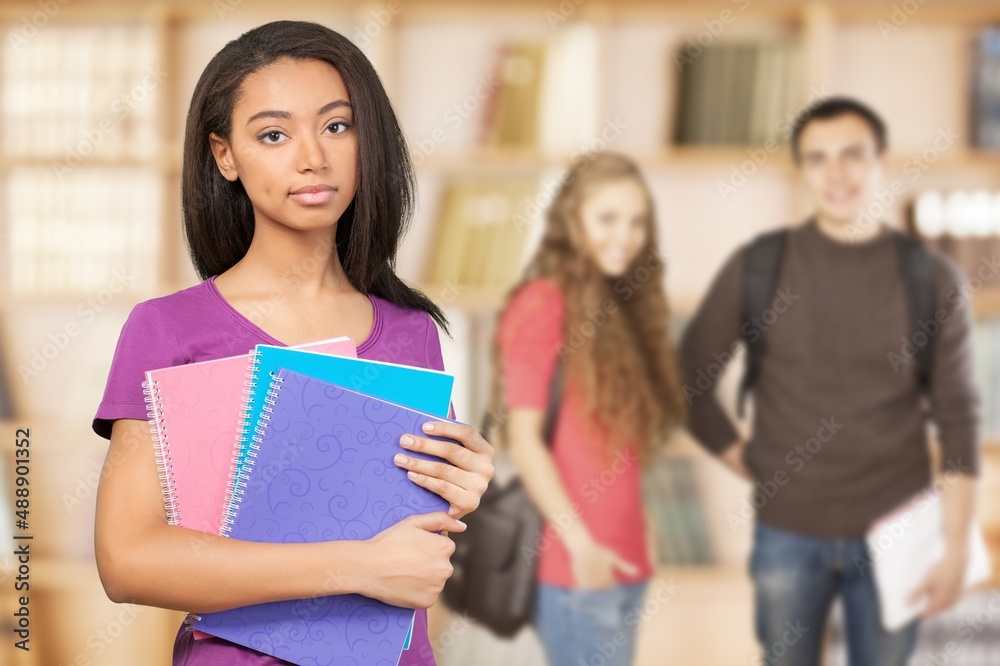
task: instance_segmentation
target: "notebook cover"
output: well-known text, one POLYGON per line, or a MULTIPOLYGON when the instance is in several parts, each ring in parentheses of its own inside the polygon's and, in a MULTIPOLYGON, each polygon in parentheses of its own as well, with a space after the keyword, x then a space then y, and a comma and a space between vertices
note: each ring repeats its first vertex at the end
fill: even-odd
MULTIPOLYGON (((168 523, 214 534, 219 534, 231 484, 234 480, 237 447, 242 428, 247 367, 251 354, 224 358, 147 371, 143 385, 163 491, 168 523)), ((301 345, 303 349, 356 358, 355 343, 349 338, 343 337, 301 345)), ((196 631, 196 639, 205 637, 196 631)))
MULTIPOLYGON (((253 440, 250 459, 242 475, 226 525, 229 537, 251 541, 281 543, 368 539, 410 515, 448 510, 447 501, 414 483, 392 461, 399 451, 433 461, 439 458, 402 449, 398 440, 404 433, 421 434, 422 424, 442 417, 414 410, 282 368, 261 401, 267 405, 261 427, 253 440)), ((211 634, 297 664, 397 664, 414 618, 414 609, 396 607, 355 593, 253 605, 198 616, 194 626, 211 634)))
POLYGON ((263 404, 256 396, 258 385, 267 388, 269 376, 281 367, 327 381, 420 411, 444 417, 448 416, 454 379, 452 375, 439 371, 365 359, 333 357, 304 350, 260 344, 252 354, 250 362, 246 417, 236 465, 236 475, 240 474, 246 465, 252 436, 259 427, 263 404))
MULTIPOLYGON (((882 625, 888 631, 897 631, 917 618, 927 605, 926 596, 910 606, 908 600, 910 595, 944 554, 946 545, 943 529, 943 509, 940 495, 934 489, 925 491, 874 523, 866 535, 870 560, 863 563, 871 567, 874 573, 882 625)), ((968 561, 962 586, 967 589, 988 579, 991 572, 990 558, 981 529, 974 523, 969 532, 968 561)))
MULTIPOLYGON (((154 443, 163 486, 168 522, 204 532, 219 533, 226 494, 234 464, 234 446, 240 435, 241 414, 244 408, 247 365, 252 353, 248 354, 146 371, 143 386, 149 413, 150 424, 155 430, 154 443)), ((355 344, 348 337, 309 343, 302 348, 356 358, 355 344)))

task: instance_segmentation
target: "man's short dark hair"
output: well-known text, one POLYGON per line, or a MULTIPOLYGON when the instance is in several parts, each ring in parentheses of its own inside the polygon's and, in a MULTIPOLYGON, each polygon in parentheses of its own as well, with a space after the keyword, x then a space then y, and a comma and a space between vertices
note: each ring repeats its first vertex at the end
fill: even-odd
POLYGON ((875 138, 878 152, 883 152, 887 146, 887 130, 884 121, 871 108, 856 100, 844 97, 837 97, 824 99, 809 107, 798 116, 793 125, 790 141, 793 158, 796 163, 800 162, 799 145, 799 139, 803 130, 811 121, 835 118, 847 114, 853 114, 858 116, 868 124, 875 138))

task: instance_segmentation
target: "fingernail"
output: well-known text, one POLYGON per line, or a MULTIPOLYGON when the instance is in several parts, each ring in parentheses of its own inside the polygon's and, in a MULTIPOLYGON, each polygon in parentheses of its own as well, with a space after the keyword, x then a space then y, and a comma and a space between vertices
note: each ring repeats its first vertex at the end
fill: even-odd
POLYGON ((413 437, 409 435, 403 435, 400 440, 401 445, 407 447, 412 445, 414 441, 413 437))
POLYGON ((426 422, 422 427, 425 432, 429 432, 434 430, 435 427, 433 422, 426 422))
POLYGON ((465 527, 467 527, 466 523, 463 522, 463 521, 456 519, 456 522, 464 528, 465 527))
POLYGON ((394 462, 398 464, 404 464, 407 462, 407 458, 405 455, 401 454, 396 454, 394 457, 394 462))
POLYGON ((413 471, 409 471, 408 470, 407 475, 409 479, 413 480, 417 479, 418 475, 414 472, 413 471))

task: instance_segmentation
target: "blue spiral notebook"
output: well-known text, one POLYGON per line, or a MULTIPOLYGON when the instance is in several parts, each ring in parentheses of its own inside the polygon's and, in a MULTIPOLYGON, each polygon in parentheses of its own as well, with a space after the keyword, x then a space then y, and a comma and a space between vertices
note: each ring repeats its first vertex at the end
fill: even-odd
POLYGON ((232 478, 238 480, 248 461, 250 444, 259 427, 264 405, 256 396, 259 383, 266 389, 269 379, 280 367, 295 371, 416 410, 444 417, 448 417, 454 380, 452 375, 440 371, 364 359, 336 356, 292 348, 259 344, 251 355, 246 391, 247 402, 240 428, 240 437, 232 478))
MULTIPOLYGON (((404 451, 398 442, 403 433, 420 434, 423 423, 442 419, 296 372, 282 368, 278 370, 261 402, 264 417, 251 445, 251 452, 227 521, 227 535, 236 539, 276 543, 367 539, 411 515, 448 510, 447 501, 414 483, 393 462, 394 454, 404 451)), ((354 593, 254 605, 196 616, 195 627, 210 634, 303 666, 322 664, 395 666, 407 642, 415 610, 397 607, 354 593)), ((406 450, 407 455, 440 461, 432 456, 406 450)))

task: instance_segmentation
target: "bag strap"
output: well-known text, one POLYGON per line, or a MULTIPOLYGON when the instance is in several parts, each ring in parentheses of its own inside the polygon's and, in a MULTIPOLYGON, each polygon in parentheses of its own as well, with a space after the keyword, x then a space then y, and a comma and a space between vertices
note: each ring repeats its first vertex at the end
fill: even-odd
MULTIPOLYGON (((783 229, 760 236, 754 240, 745 253, 741 329, 741 333, 747 346, 745 370, 740 388, 738 414, 743 417, 745 396, 754 386, 759 377, 761 359, 766 351, 766 344, 761 332, 745 324, 763 312, 769 305, 774 293, 788 231, 783 229)), ((912 335, 922 331, 921 323, 935 320, 936 306, 933 259, 925 244, 910 234, 896 233, 895 238, 908 306, 912 335)), ((926 345, 916 346, 917 380, 922 391, 927 392, 931 385, 935 336, 927 335, 926 345)))
POLYGON ((549 400, 543 426, 543 440, 550 450, 554 443, 555 429, 558 423, 558 418, 564 392, 565 372, 564 361, 561 357, 557 357, 550 386, 549 400))
POLYGON ((784 248, 788 233, 788 229, 780 229, 759 236, 749 245, 744 255, 741 322, 740 331, 746 345, 745 369, 739 392, 738 407, 738 416, 743 417, 746 394, 755 386, 759 375, 761 359, 766 351, 766 346, 762 332, 747 324, 759 316, 772 304, 784 248))
MULTIPOLYGON (((564 392, 565 374, 565 366, 562 358, 557 356, 550 385, 549 398, 544 418, 542 431, 543 441, 549 449, 554 443, 555 429, 558 423, 558 418, 564 392)), ((487 410, 482 419, 480 431, 484 437, 488 436, 490 428, 494 421, 492 414, 487 410)), ((502 414, 502 418, 506 417, 502 414)))
POLYGON ((903 233, 895 233, 901 271, 906 291, 911 328, 911 338, 916 349, 917 377, 920 388, 924 392, 930 391, 935 335, 925 333, 926 343, 922 345, 916 345, 916 334, 922 331, 921 323, 935 321, 936 305, 933 259, 927 247, 914 235, 903 233))

